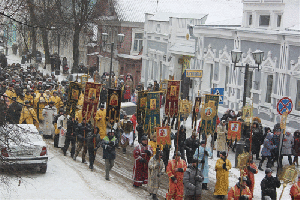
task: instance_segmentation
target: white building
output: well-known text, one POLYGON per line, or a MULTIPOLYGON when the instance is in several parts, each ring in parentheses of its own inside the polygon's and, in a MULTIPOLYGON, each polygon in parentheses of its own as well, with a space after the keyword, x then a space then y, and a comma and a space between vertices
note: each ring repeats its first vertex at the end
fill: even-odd
POLYGON ((238 68, 234 69, 231 59, 231 50, 236 49, 243 51, 242 59, 238 65, 244 65, 256 66, 251 53, 257 49, 259 49, 265 52, 265 59, 261 65, 259 70, 250 70, 249 81, 249 92, 247 92, 247 100, 251 105, 253 99, 254 115, 262 119, 263 124, 273 127, 274 124, 280 122, 280 116, 277 112, 277 102, 284 97, 288 97, 293 101, 294 107, 288 118, 286 125, 294 129, 299 129, 298 123, 300 115, 300 74, 299 70, 300 64, 300 20, 299 12, 300 8, 298 0, 243 0, 243 15, 242 22, 240 27, 231 26, 226 22, 212 23, 205 25, 197 25, 191 28, 196 41, 199 41, 199 48, 197 48, 197 68, 203 69, 203 77, 199 86, 200 91, 210 91, 210 88, 225 88, 224 104, 219 111, 223 112, 227 109, 240 110, 242 106, 244 83, 244 68, 238 68))

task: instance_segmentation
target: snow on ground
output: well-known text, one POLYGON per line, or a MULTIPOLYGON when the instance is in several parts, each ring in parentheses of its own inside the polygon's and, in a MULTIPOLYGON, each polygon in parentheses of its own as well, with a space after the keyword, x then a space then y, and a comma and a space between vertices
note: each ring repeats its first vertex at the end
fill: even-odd
POLYGON ((8 175, 10 183, 7 187, 2 187, 0 191, 1 199, 103 199, 118 200, 122 199, 126 200, 131 199, 133 200, 142 198, 129 192, 127 188, 112 181, 105 181, 103 170, 94 169, 94 171, 89 170, 86 164, 82 164, 81 162, 70 161, 70 158, 62 156, 61 152, 53 151, 53 149, 48 147, 48 154, 49 158, 48 163, 48 169, 46 174, 33 173, 31 172, 22 174, 21 178, 12 175, 8 175))
MULTIPOLYGON (((128 192, 124 186, 116 184, 112 181, 109 182, 105 181, 103 175, 89 171, 86 166, 79 162, 70 163, 60 154, 56 157, 50 150, 49 155, 48 170, 46 174, 27 174, 23 177, 22 177, 20 186, 18 186, 20 178, 12 176, 9 176, 11 183, 10 188, 3 188, 1 191, 1 196, 5 199, 141 199, 128 192)), ((239 176, 239 170, 235 168, 235 153, 230 150, 228 158, 231 162, 233 168, 230 170, 229 185, 231 188, 235 185, 239 176)), ((255 182, 254 199, 261 199, 261 194, 260 183, 265 175, 264 171, 260 171, 255 176, 255 182)), ((209 176, 212 183, 216 182, 216 173, 214 170, 215 164, 218 158, 215 150, 212 159, 209 160, 210 171, 209 176)), ((17 63, 21 63, 21 58, 16 55, 10 54, 7 56, 8 60, 8 64, 17 63)), ((187 129, 187 137, 190 137, 192 132, 191 123, 191 116, 183 123, 187 129)), ((291 185, 290 183, 284 191, 282 199, 290 199, 289 192, 291 185)), ((122 103, 122 107, 134 106, 136 105, 130 102, 122 103)), ((281 196, 283 185, 277 191, 277 200, 281 196)), ((57 80, 61 81, 66 79, 66 75, 59 75, 57 80)), ((172 145, 170 158, 172 158, 174 150, 173 141, 172 145)), ((284 156, 283 165, 288 164, 288 160, 284 156)), ((276 176, 276 165, 272 168, 274 171, 273 176, 276 176)), ((161 109, 161 117, 163 116, 164 108, 163 106, 161 109)), ((262 166, 264 170, 266 165, 266 160, 262 166)), ((259 161, 254 160, 254 161, 258 167, 259 161)), ((49 70, 43 70, 44 73, 49 73, 49 70)), ((176 129, 171 131, 175 133, 176 129)), ((79 78, 82 74, 78 74, 79 78)), ((215 188, 209 188, 213 190, 215 188)))
MULTIPOLYGON (((232 167, 231 171, 230 169, 229 180, 229 186, 230 188, 234 186, 238 181, 238 177, 240 176, 240 172, 239 169, 235 168, 235 154, 230 148, 228 158, 231 161, 232 167)), ((260 184, 262 180, 265 176, 265 172, 263 171, 258 170, 258 174, 255 175, 255 183, 254 196, 253 200, 256 200, 261 199, 261 191, 260 184)), ((216 175, 215 166, 216 162, 219 158, 217 156, 217 152, 218 151, 214 150, 212 159, 209 159, 209 178, 211 182, 215 183, 216 181, 216 175)), ((185 125, 187 129, 187 138, 191 136, 192 130, 191 125, 192 121, 190 116, 185 123, 185 125)), ((292 183, 288 184, 284 191, 283 195, 281 199, 284 200, 290 199, 289 192, 292 185, 292 183)), ((278 200, 280 196, 283 188, 283 184, 281 184, 281 186, 277 191, 277 198, 278 200)), ((272 176, 276 176, 277 166, 275 163, 275 167, 272 167, 273 172, 272 176)), ((289 165, 288 160, 286 156, 283 159, 283 165, 289 165)), ((266 169, 266 165, 267 161, 266 159, 261 167, 265 170, 266 169)), ((255 160, 255 157, 254 160, 258 168, 259 162, 259 160, 255 160)), ((296 167, 299 169, 300 171, 300 167, 296 167)), ((215 188, 209 188, 213 190, 215 188)), ((197 126, 199 122, 198 120, 197 124, 197 126)), ((261 153, 260 156, 261 158, 261 153)))

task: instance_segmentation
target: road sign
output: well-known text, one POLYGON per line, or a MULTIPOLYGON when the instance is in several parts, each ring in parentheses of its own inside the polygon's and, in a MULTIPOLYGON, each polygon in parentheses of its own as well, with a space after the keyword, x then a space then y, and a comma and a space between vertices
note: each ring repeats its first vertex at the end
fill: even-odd
POLYGON ((211 94, 216 95, 220 95, 219 100, 219 104, 223 104, 224 90, 224 88, 212 88, 211 90, 211 94))
POLYGON ((281 115, 288 110, 288 114, 290 114, 291 110, 292 112, 293 106, 292 100, 287 97, 284 97, 278 101, 277 106, 277 110, 280 115, 281 115))

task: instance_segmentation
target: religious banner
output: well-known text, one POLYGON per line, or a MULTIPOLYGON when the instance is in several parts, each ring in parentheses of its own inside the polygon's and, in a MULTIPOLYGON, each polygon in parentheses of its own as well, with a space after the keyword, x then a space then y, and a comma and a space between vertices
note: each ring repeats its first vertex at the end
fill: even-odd
POLYGON ((171 138, 170 134, 171 130, 170 127, 166 126, 167 127, 156 127, 156 133, 157 139, 156 143, 162 145, 160 144, 165 145, 171 145, 171 138))
POLYGON ((180 81, 170 81, 169 79, 168 84, 167 92, 166 96, 165 113, 166 116, 170 116, 171 117, 175 115, 176 117, 178 113, 178 103, 180 88, 180 81))
POLYGON ((99 100, 100 94, 101 84, 95 83, 87 82, 85 87, 84 100, 82 111, 82 117, 86 119, 87 122, 91 120, 91 117, 93 120, 95 116, 97 111, 99 100))
POLYGON ((144 128, 144 132, 147 133, 149 138, 152 139, 156 134, 156 127, 160 127, 160 93, 158 92, 148 92, 147 95, 147 102, 145 119, 144 128))
POLYGON ((206 134, 207 135, 214 134, 216 127, 217 116, 219 101, 219 96, 217 95, 213 95, 207 94, 205 95, 204 104, 204 108, 202 108, 201 113, 201 119, 202 117, 201 124, 201 132, 206 134))
POLYGON ((164 92, 165 95, 167 92, 168 84, 168 80, 163 80, 162 82, 161 80, 160 86, 160 90, 164 92))
POLYGON ((244 122, 251 123, 252 123, 253 113, 253 107, 249 105, 247 105, 243 107, 242 112, 243 113, 242 118, 244 121, 244 122))
POLYGON ((76 82, 70 82, 69 87, 68 98, 66 108, 66 114, 72 116, 70 117, 75 117, 76 108, 79 98, 81 92, 81 88, 82 89, 80 84, 76 82))
POLYGON ((81 84, 86 84, 87 80, 88 82, 89 75, 83 75, 79 78, 81 78, 81 84))
POLYGON ((193 107, 192 122, 192 128, 196 127, 196 124, 197 120, 200 110, 201 101, 201 97, 196 97, 195 100, 194 109, 193 107))
POLYGON ((183 55, 183 59, 182 57, 183 61, 182 66, 182 72, 183 74, 185 70, 190 68, 190 66, 191 56, 185 55, 183 55))
POLYGON ((147 91, 140 91, 138 92, 137 107, 137 123, 140 124, 144 124, 145 116, 145 112, 147 104, 147 91))
POLYGON ((117 89, 113 89, 112 88, 108 89, 107 107, 106 110, 106 120, 111 124, 118 123, 120 119, 121 98, 121 90, 117 89))
POLYGON ((227 139, 231 139, 233 140, 237 139, 238 142, 241 138, 241 132, 242 122, 236 121, 229 121, 228 124, 228 132, 227 139))
POLYGON ((183 121, 187 119, 187 118, 190 114, 192 110, 192 102, 188 100, 184 99, 183 100, 179 100, 180 104, 180 121, 183 121))

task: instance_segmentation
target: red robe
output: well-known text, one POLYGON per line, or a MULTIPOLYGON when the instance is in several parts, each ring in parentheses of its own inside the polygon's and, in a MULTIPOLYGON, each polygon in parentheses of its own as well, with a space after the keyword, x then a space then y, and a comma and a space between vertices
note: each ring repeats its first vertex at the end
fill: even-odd
POLYGON ((255 179, 254 174, 257 174, 258 173, 258 169, 255 163, 253 162, 254 163, 250 163, 250 167, 256 170, 256 172, 254 173, 249 170, 247 169, 249 168, 244 168, 244 172, 243 176, 247 176, 250 179, 251 183, 252 184, 247 185, 249 188, 253 196, 253 192, 255 184, 255 179))
POLYGON ((148 182, 148 163, 150 159, 153 154, 153 150, 151 146, 148 145, 144 146, 141 144, 140 144, 134 148, 133 154, 135 161, 134 167, 133 170, 133 181, 134 181, 133 185, 136 186, 142 186, 142 184, 147 184, 148 182), (145 150, 149 150, 151 153, 151 155, 149 157, 145 151, 145 150), (146 160, 146 162, 144 163, 140 162, 140 161, 142 158, 146 160))
POLYGON ((125 90, 124 99, 126 100, 131 99, 131 95, 130 90, 125 90))
MULTIPOLYGON (((235 185, 236 186, 232 187, 228 193, 228 200, 239 200, 240 194, 240 188, 239 188, 235 185)), ((249 188, 249 187, 246 186, 242 191, 242 197, 243 195, 248 196, 248 199, 251 200, 252 200, 253 197, 251 192, 249 188)))
POLYGON ((167 174, 169 178, 169 187, 167 195, 166 193, 166 198, 167 200, 171 200, 173 198, 176 200, 183 199, 184 189, 183 180, 184 172, 186 171, 187 167, 185 160, 180 159, 177 163, 175 159, 169 161, 166 170, 167 174), (183 168, 183 172, 176 172, 175 169, 178 168, 183 168), (174 183, 171 178, 173 176, 176 178, 177 182, 178 183, 174 183))
POLYGON ((297 183, 293 184, 293 185, 290 190, 290 195, 292 200, 300 200, 300 182, 298 181, 297 183))

